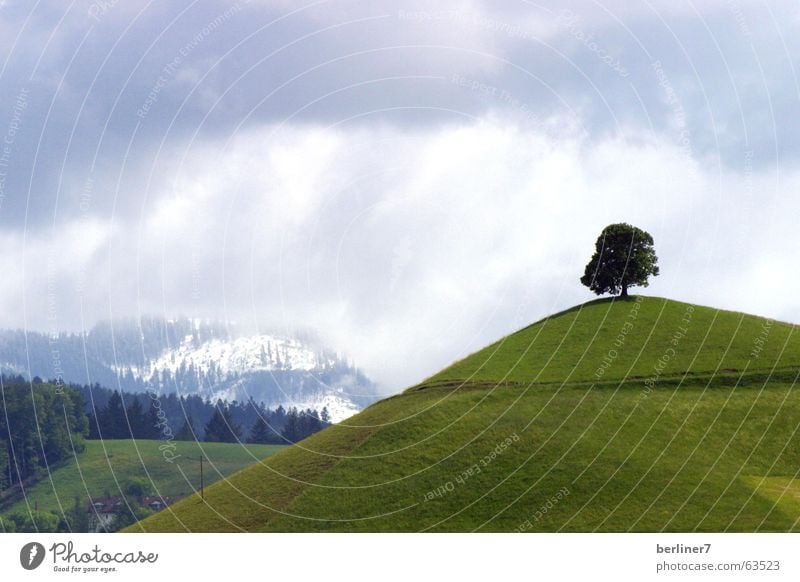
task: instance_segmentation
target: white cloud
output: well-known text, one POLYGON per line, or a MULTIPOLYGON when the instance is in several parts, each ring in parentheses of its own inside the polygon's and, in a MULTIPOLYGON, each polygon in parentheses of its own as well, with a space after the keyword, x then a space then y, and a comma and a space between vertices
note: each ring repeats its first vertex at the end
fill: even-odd
MULTIPOLYGON (((519 125, 491 116, 466 125, 452 125, 433 130, 389 128, 349 131, 312 126, 264 127, 240 133, 224 152, 216 143, 203 143, 185 153, 175 152, 160 162, 172 172, 158 176, 141 224, 121 223, 111 239, 101 228, 86 239, 71 224, 60 241, 65 262, 57 274, 65 289, 74 288, 74 272, 86 271, 90 285, 83 300, 88 313, 101 318, 108 305, 114 314, 156 313, 227 317, 289 327, 312 326, 333 346, 352 355, 365 370, 392 390, 410 384, 466 353, 547 313, 592 298, 577 282, 599 231, 607 222, 631 221, 654 234, 663 272, 646 292, 798 320, 792 292, 794 275, 768 279, 792 261, 799 241, 788 218, 791 204, 782 193, 800 183, 797 172, 782 176, 780 186, 765 172, 746 181, 732 175, 721 182, 712 166, 702 167, 667 140, 630 131, 601 141, 591 141, 568 130, 560 136, 520 131, 519 125), (768 204, 742 204, 755 189, 768 204), (110 251, 110 264, 97 258, 110 251)), ((41 274, 27 271, 28 324, 46 321, 41 274)), ((24 255, 30 265, 40 260, 46 241, 30 240, 24 249, 18 241, 6 241, 10 257, 24 255)), ((64 314, 72 313, 73 293, 58 297, 64 314)), ((20 297, 12 281, 4 287, 5 300, 20 297)), ((4 324, 21 323, 8 312, 4 324)))

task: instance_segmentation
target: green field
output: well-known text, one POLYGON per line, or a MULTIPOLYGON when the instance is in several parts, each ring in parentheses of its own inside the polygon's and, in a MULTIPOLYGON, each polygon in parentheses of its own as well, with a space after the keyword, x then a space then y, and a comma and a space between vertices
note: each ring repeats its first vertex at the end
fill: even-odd
POLYGON ((137 531, 800 531, 800 396, 794 384, 800 368, 798 327, 755 317, 654 298, 592 302, 536 323, 451 366, 400 395, 383 400, 340 425, 336 425, 207 489, 205 503, 193 496, 129 529, 137 531))
POLYGON ((161 440, 88 440, 84 451, 39 481, 25 492, 25 497, 3 509, 2 514, 26 514, 29 508, 50 511, 60 515, 73 508, 76 496, 88 502, 89 497, 119 496, 130 477, 141 477, 150 483, 153 494, 165 496, 188 495, 199 487, 200 480, 198 456, 203 455, 207 460, 204 464, 204 482, 208 484, 231 474, 280 450, 284 446, 266 445, 247 445, 182 441, 174 442, 175 447, 166 457, 175 456, 174 462, 168 462, 159 447, 165 444, 161 440))

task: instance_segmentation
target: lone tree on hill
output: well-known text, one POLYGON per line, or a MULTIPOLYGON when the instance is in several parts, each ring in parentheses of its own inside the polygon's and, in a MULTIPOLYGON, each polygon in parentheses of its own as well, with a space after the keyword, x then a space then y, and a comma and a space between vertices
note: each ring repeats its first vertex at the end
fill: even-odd
POLYGON ((657 258, 653 246, 653 238, 649 233, 626 223, 617 223, 605 227, 596 241, 595 252, 586 267, 580 282, 598 295, 606 293, 618 294, 622 297, 628 297, 628 287, 637 286, 648 287, 648 276, 658 276, 657 258))

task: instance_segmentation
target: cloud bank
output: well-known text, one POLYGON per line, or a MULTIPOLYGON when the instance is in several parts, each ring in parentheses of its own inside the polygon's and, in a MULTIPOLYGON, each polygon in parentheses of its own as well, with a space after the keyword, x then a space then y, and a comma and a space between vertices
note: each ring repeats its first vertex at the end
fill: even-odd
POLYGON ((625 4, 621 3, 442 3, 270 2, 92 3, 36 8, 7 1, 0 10, 1 114, 0 266, 9 276, 0 291, 5 309, 0 326, 51 330, 87 328, 100 319, 143 314, 184 315, 250 322, 277 329, 313 328, 333 347, 349 354, 388 391, 400 389, 488 342, 549 313, 592 298, 578 281, 598 233, 608 222, 630 221, 654 234, 662 272, 646 293, 799 321, 792 262, 800 242, 793 220, 797 215, 797 80, 793 63, 797 48, 798 9, 788 2, 756 7, 733 2, 625 4))

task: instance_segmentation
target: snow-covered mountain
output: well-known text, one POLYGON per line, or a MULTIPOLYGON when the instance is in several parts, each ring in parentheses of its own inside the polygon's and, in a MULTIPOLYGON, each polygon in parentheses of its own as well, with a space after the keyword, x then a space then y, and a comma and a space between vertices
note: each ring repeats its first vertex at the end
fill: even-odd
POLYGON ((33 332, 0 331, 0 368, 7 372, 46 378, 62 377, 66 382, 95 383, 132 392, 153 391, 159 393, 197 394, 212 400, 219 399, 262 402, 269 407, 327 409, 333 421, 339 421, 357 412, 376 399, 375 386, 343 356, 325 348, 309 334, 296 334, 294 338, 279 334, 245 332, 232 325, 183 319, 173 321, 147 318, 142 320, 99 324, 86 334, 63 334, 53 337, 33 332))
POLYGON ((335 365, 335 360, 323 358, 298 340, 286 339, 264 334, 225 340, 215 338, 199 343, 192 334, 186 336, 176 349, 165 352, 152 364, 151 369, 176 371, 181 363, 190 362, 202 373, 210 373, 216 370, 223 374, 242 373, 259 369, 268 370, 310 370, 321 369, 335 365))

